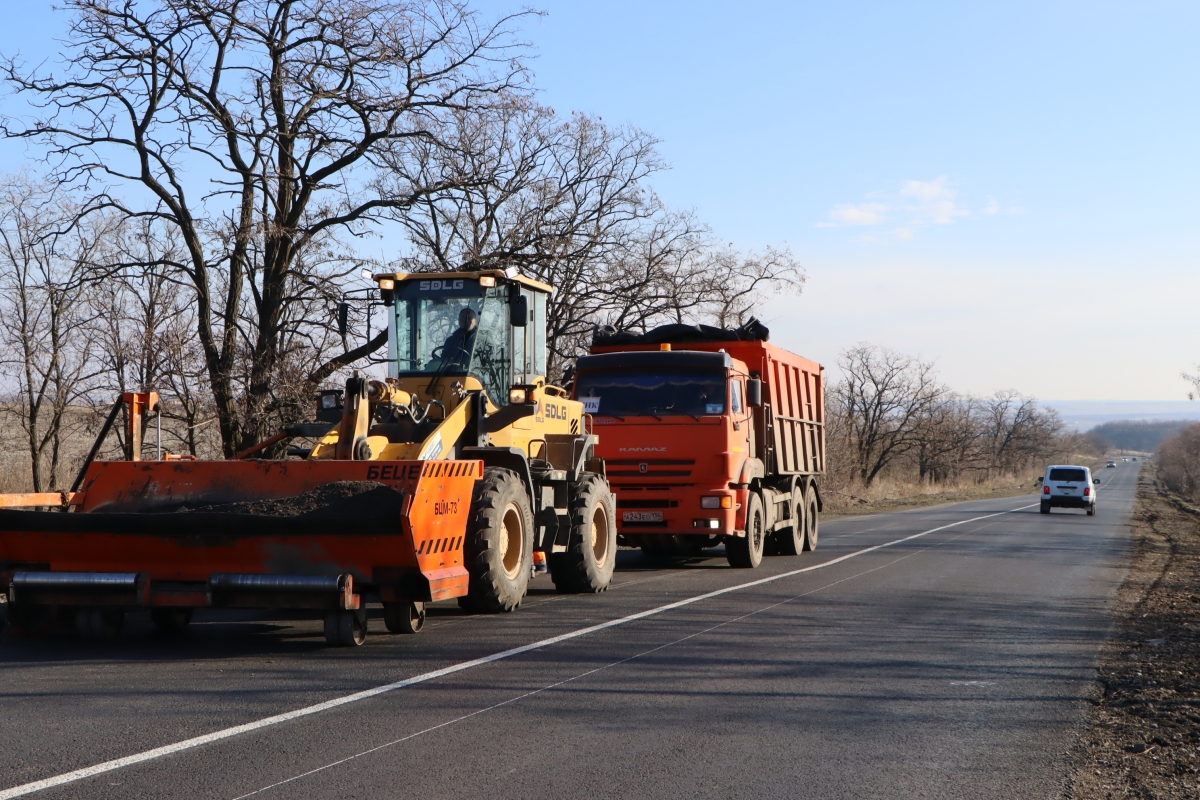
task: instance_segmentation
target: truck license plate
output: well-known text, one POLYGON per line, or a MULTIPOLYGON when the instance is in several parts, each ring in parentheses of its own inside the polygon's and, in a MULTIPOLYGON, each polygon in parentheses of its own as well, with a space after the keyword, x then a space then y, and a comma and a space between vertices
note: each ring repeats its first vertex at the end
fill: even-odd
POLYGON ((664 518, 663 512, 659 511, 625 511, 622 516, 623 522, 662 522, 664 518))

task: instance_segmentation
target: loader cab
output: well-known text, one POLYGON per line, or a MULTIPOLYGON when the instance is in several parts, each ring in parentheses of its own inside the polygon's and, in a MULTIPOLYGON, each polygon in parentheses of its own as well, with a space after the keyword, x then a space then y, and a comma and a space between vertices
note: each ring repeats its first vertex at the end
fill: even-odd
POLYGON ((380 279, 381 287, 391 279, 389 326, 389 376, 410 388, 444 396, 445 388, 458 381, 467 389, 482 389, 494 408, 507 406, 512 388, 532 384, 546 373, 546 308, 551 287, 521 277, 511 278, 499 271, 472 273, 448 273, 405 275, 380 279))

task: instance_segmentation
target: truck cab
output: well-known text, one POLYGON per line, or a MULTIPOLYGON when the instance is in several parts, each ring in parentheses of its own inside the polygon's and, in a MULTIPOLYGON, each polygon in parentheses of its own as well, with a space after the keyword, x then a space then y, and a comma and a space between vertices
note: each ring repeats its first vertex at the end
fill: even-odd
POLYGON ((745 476, 753 448, 753 429, 744 389, 751 379, 746 365, 723 352, 667 351, 608 353, 578 359, 574 395, 592 415, 600 441, 598 452, 607 465, 609 479, 618 495, 618 532, 632 544, 642 544, 641 534, 701 535, 690 541, 693 547, 716 542, 715 538, 746 528, 730 476, 745 476))
POLYGON ((824 471, 823 374, 821 366, 767 343, 767 330, 755 321, 735 330, 673 324, 644 333, 598 331, 589 355, 577 359, 572 391, 599 434, 598 454, 604 459, 616 498, 619 541, 655 556, 692 555, 723 542, 732 566, 755 567, 765 552, 796 553, 816 547, 820 501, 817 478, 824 471))

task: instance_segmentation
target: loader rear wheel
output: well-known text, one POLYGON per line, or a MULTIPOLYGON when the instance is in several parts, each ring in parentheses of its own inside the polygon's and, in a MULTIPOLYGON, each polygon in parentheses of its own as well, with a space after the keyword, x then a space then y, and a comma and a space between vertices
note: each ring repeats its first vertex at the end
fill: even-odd
POLYGON ((327 643, 336 646, 354 647, 362 645, 365 641, 367 629, 367 618, 365 610, 351 610, 331 611, 326 613, 324 621, 324 632, 327 643))
POLYGON ((739 568, 757 568, 762 561, 765 536, 765 522, 762 501, 757 493, 750 492, 746 515, 746 533, 744 537, 731 538, 727 540, 726 549, 727 559, 731 566, 739 568))
POLYGON ((804 544, 803 549, 808 552, 817 549, 819 537, 819 504, 816 492, 811 486, 805 494, 806 511, 804 516, 805 528, 804 544))
POLYGON ((151 620, 156 629, 163 633, 172 633, 180 631, 186 627, 191 621, 193 612, 192 608, 170 608, 160 607, 151 609, 150 614, 151 620))
POLYGON ((597 474, 585 474, 571 489, 569 508, 571 527, 566 552, 549 554, 549 569, 557 590, 564 593, 592 593, 604 591, 608 588, 614 571, 616 550, 615 499, 606 481, 597 474))
POLYGON ((468 597, 460 605, 470 610, 488 613, 510 612, 516 609, 527 592, 532 567, 533 519, 527 492, 520 478, 512 471, 499 468, 488 468, 475 488, 467 537, 464 544, 464 563, 469 575, 468 597))
POLYGON ((389 602, 384 604, 384 617, 385 625, 388 631, 395 634, 415 634, 420 632, 423 627, 425 619, 425 606, 423 602, 416 601, 414 602, 389 602))
POLYGON ((805 512, 806 506, 804 493, 798 486, 788 500, 792 523, 790 527, 780 530, 775 534, 779 553, 783 555, 797 555, 806 549, 806 538, 807 516, 805 512))

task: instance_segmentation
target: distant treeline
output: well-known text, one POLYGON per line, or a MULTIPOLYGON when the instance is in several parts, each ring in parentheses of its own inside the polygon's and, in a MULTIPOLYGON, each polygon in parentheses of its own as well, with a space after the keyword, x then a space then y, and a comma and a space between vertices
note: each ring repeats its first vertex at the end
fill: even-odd
POLYGON ((1094 427, 1089 433, 1108 441, 1114 448, 1146 452, 1154 451, 1164 441, 1179 434, 1182 430, 1190 425, 1195 424, 1195 420, 1149 421, 1124 420, 1110 422, 1094 427))

